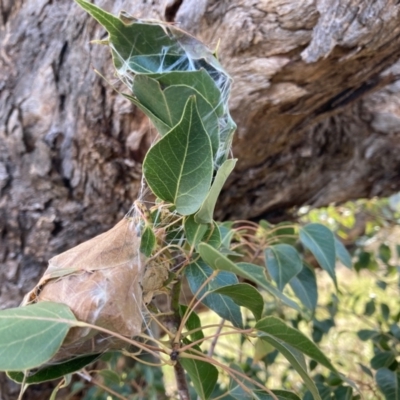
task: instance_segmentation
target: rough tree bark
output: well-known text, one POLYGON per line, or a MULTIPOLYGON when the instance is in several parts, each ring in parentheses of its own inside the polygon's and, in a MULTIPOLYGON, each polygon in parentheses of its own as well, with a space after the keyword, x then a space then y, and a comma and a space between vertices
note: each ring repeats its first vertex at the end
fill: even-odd
MULTIPOLYGON (((390 194, 400 190, 400 79, 400 1, 392 0, 164 0, 152 1, 96 0, 97 4, 114 13, 123 9, 140 18, 156 18, 174 22, 197 35, 212 47, 220 40, 219 56, 235 81, 231 101, 232 114, 239 127, 233 151, 239 162, 223 193, 217 212, 218 218, 254 218, 279 216, 291 207, 306 204, 317 206, 356 198, 390 194)), ((23 295, 39 278, 49 258, 109 228, 127 212, 141 187, 141 161, 155 134, 145 117, 113 91, 108 83, 95 74, 94 67, 116 85, 107 48, 90 44, 90 39, 104 37, 104 31, 70 0, 1 0, 0 6, 0 308, 16 306, 23 295)))

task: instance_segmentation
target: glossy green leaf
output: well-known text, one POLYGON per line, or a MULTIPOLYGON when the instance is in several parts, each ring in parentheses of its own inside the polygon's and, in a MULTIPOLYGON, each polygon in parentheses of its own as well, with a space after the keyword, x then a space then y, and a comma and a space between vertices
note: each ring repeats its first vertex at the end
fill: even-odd
POLYGON ((239 283, 234 285, 226 286, 219 288, 213 291, 213 293, 217 293, 225 295, 229 297, 238 305, 246 308, 250 310, 253 314, 257 321, 260 319, 262 314, 264 303, 263 299, 259 292, 252 286, 246 283, 239 283))
POLYGON ((146 180, 154 194, 161 199, 175 205, 177 212, 183 215, 189 215, 196 212, 206 197, 210 187, 213 168, 212 153, 210 141, 197 112, 195 97, 188 100, 181 122, 175 127, 149 150, 144 161, 143 170, 146 180))
POLYGON ((205 224, 200 224, 196 222, 195 223, 194 215, 191 215, 185 219, 184 223, 184 227, 186 238, 188 242, 191 246, 197 247, 197 246, 200 242, 204 236, 209 227, 205 224))
POLYGON ((329 360, 316 345, 301 332, 287 325, 285 322, 278 318, 272 316, 268 316, 257 322, 255 326, 255 329, 268 334, 300 351, 306 355, 313 359, 333 372, 338 373, 329 360))
POLYGON ((213 220, 213 216, 216 203, 222 189, 222 188, 233 169, 234 169, 237 159, 229 159, 224 162, 218 170, 211 188, 199 210, 195 216, 195 220, 200 223, 211 223, 213 220))
POLYGON ((295 294, 300 300, 304 306, 310 310, 314 312, 317 305, 318 297, 318 291, 316 279, 314 271, 310 268, 303 264, 303 268, 298 275, 291 279, 289 283, 292 289, 295 294))
MULTIPOLYGON (((227 296, 215 293, 209 293, 202 301, 202 303, 215 312, 221 317, 231 322, 234 326, 242 328, 243 325, 242 318, 239 306, 230 298, 227 296)), ((208 277, 212 274, 213 270, 201 260, 192 263, 185 268, 185 273, 191 290, 193 294, 196 294, 201 286, 208 277)), ((237 277, 233 274, 228 272, 220 272, 207 286, 195 296, 199 298, 207 291, 212 291, 221 287, 236 284, 238 283, 237 277)))
POLYGON ((336 256, 334 235, 328 228, 323 225, 316 223, 312 223, 300 228, 299 234, 301 242, 315 257, 322 268, 328 272, 337 287, 337 283, 335 271, 335 264, 336 256))
POLYGON ((268 247, 265 251, 265 256, 266 266, 273 280, 277 283, 278 289, 282 291, 286 284, 302 270, 302 261, 296 249, 288 244, 278 244, 268 247))
POLYGON ((58 379, 66 375, 80 370, 86 366, 90 364, 100 357, 100 354, 93 355, 89 355, 72 359, 64 362, 49 365, 39 369, 36 371, 29 371, 28 375, 24 381, 24 374, 23 372, 11 371, 7 372, 8 377, 18 383, 26 382, 24 383, 29 384, 35 384, 39 383, 53 380, 58 379))
POLYGON ((314 382, 311 378, 308 373, 307 368, 303 354, 291 346, 285 343, 273 335, 266 334, 261 336, 260 335, 260 339, 265 340, 276 348, 290 363, 292 367, 296 370, 303 380, 305 384, 308 389, 312 394, 315 400, 321 400, 318 390, 314 382))
POLYGON ((400 400, 400 378, 398 374, 392 371, 387 368, 381 368, 376 372, 375 379, 380 390, 384 395, 386 400, 400 400))
POLYGON ((186 104, 189 98, 194 96, 196 100, 197 109, 205 130, 210 139, 214 156, 217 151, 219 146, 219 135, 218 118, 211 105, 202 95, 192 88, 185 85, 178 84, 166 88, 162 90, 159 82, 145 75, 137 75, 134 80, 132 91, 142 105, 152 112, 148 115, 151 120, 153 115, 167 126, 167 130, 159 131, 160 135, 164 135, 177 125, 181 119, 186 104))
POLYGON ((143 230, 140 242, 140 252, 144 254, 146 257, 150 257, 154 249, 156 243, 156 239, 155 235, 151 226, 145 226, 144 230, 143 230))
MULTIPOLYGON (((192 341, 193 342, 204 339, 204 335, 201 329, 201 321, 197 314, 192 310, 186 322, 186 329, 189 331, 196 330, 196 332, 192 333, 190 337, 192 341)), ((186 312, 188 308, 187 306, 181 304, 179 306, 180 315, 183 319, 183 317, 186 312)))
POLYGON ((188 358, 180 357, 180 362, 182 366, 188 374, 199 397, 203 400, 208 399, 211 395, 216 384, 218 377, 218 371, 215 366, 204 361, 196 360, 188 358))
POLYGON ((335 247, 336 255, 341 263, 345 266, 350 269, 352 269, 352 259, 349 253, 344 245, 341 240, 334 236, 335 242, 335 247))
POLYGON ((197 71, 175 71, 159 74, 150 74, 148 76, 158 81, 163 87, 177 85, 185 85, 192 88, 201 94, 211 105, 216 112, 218 116, 222 116, 224 109, 224 105, 221 96, 220 90, 215 83, 206 70, 203 68, 197 71))
POLYGON ((22 307, 3 310, 0 311, 0 370, 5 371, 25 371, 39 366, 50 360, 58 351, 66 336, 70 327, 74 326, 75 318, 70 309, 64 304, 48 302, 43 302, 36 304, 22 307))

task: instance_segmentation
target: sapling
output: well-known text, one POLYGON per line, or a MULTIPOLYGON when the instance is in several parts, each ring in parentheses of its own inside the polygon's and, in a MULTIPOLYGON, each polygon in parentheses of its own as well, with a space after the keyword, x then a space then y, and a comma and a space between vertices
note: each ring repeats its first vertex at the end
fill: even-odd
MULTIPOLYGON (((264 313, 265 295, 300 312, 312 314, 316 305, 316 296, 304 295, 304 286, 314 287, 315 278, 292 245, 280 242, 273 229, 258 224, 238 222, 219 224, 212 219, 218 197, 236 162, 231 156, 231 143, 236 126, 229 113, 228 102, 232 80, 211 50, 197 39, 173 25, 162 22, 138 20, 124 13, 117 17, 84 0, 75 1, 107 30, 109 39, 98 42, 110 48, 117 77, 127 86, 122 95, 145 113, 157 129, 160 137, 148 151, 143 164, 143 189, 127 216, 110 230, 51 259, 47 271, 35 288, 26 295, 22 307, 0 312, 4 334, 0 340, 0 368, 23 386, 65 376, 80 370, 110 350, 118 350, 138 361, 153 366, 169 365, 174 368, 178 395, 182 400, 191 398, 187 377, 200 399, 231 397, 237 399, 295 399, 297 395, 281 390, 273 392, 259 380, 249 376, 236 364, 227 364, 217 354, 218 339, 228 335, 239 335, 254 344, 268 343, 280 351, 300 374, 313 397, 320 400, 320 395, 305 366, 303 353, 338 375, 335 367, 310 339, 278 318, 264 313), (219 324, 203 324, 195 311, 202 304, 222 318, 219 324), (185 278, 193 294, 186 304, 181 304, 182 282, 185 278), (169 297, 169 308, 161 310, 156 297, 161 293, 169 297), (283 292, 289 283, 302 305, 283 292), (37 358, 33 350, 47 346, 50 339, 53 346, 37 358), (143 361, 143 353, 153 355, 152 361, 143 361), (155 325, 166 337, 154 334, 155 325), (224 389, 227 377, 230 383, 228 389, 224 389), (23 349, 15 355, 16 345, 23 349)), ((290 227, 284 239, 299 239, 317 258, 334 279, 335 243, 332 232, 317 223, 302 228, 290 227)))

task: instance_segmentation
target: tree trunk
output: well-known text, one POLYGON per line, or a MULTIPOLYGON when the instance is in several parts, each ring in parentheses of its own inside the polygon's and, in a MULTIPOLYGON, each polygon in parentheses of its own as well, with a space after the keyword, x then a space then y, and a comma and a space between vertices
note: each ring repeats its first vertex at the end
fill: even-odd
MULTIPOLYGON (((231 107, 232 115, 239 126, 232 152, 239 162, 222 195, 217 212, 218 219, 241 218, 279 217, 291 208, 306 204, 317 206, 363 197, 388 195, 400 190, 400 79, 400 2, 393 0, 189 0, 146 1, 103 0, 95 3, 114 13, 124 9, 139 18, 155 18, 177 23, 214 47, 219 43, 218 57, 234 79, 231 107)), ((126 213, 141 190, 141 162, 156 133, 142 114, 114 91, 109 83, 95 73, 96 69, 118 88, 108 49, 91 43, 91 39, 104 38, 104 31, 71 0, 3 0, 0 4, 0 123, 0 308, 16 306, 22 297, 38 280, 49 258, 108 229, 126 213)), ((5 393, 4 400, 14 397, 5 393)))

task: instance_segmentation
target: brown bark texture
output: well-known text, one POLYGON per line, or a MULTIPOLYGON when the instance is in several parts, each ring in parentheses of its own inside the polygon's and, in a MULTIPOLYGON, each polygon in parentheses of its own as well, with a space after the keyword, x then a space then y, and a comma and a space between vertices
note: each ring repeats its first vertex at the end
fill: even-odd
MULTIPOLYGON (((278 217, 291 208, 306 205, 319 206, 356 198, 388 195, 400 190, 400 4, 397 0, 126 0, 95 0, 96 4, 115 14, 123 9, 139 18, 154 18, 176 23, 214 48, 219 42, 219 58, 235 81, 230 103, 232 115, 239 126, 232 151, 239 161, 222 194, 216 214, 218 219, 278 217)), ((15 307, 39 279, 50 258, 110 228, 128 211, 141 189, 141 162, 156 133, 142 113, 115 92, 107 80, 118 87, 108 49, 89 41, 106 37, 104 30, 71 0, 0 0, 0 308, 15 307), (98 70, 106 79, 101 78, 94 70, 98 70)))

